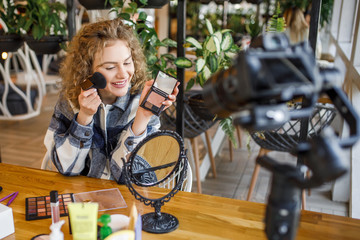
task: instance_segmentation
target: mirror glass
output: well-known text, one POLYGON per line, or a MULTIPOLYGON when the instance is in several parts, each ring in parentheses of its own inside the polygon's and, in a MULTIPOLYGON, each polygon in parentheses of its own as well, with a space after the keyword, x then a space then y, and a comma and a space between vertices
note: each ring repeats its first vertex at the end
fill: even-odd
POLYGON ((151 139, 141 146, 137 151, 133 153, 130 160, 131 164, 131 175, 136 185, 141 186, 147 187, 151 186, 155 186, 165 181, 168 176, 171 175, 179 159, 180 155, 180 146, 178 142, 174 137, 167 135, 162 135, 151 139))

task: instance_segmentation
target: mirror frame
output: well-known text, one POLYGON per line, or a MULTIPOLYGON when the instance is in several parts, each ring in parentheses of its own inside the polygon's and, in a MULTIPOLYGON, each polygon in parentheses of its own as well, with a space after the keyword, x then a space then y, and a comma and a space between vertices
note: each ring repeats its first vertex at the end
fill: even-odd
POLYGON ((150 205, 153 207, 160 205, 161 206, 166 202, 167 202, 179 191, 184 180, 186 178, 188 165, 186 153, 184 149, 184 142, 180 136, 180 135, 173 131, 167 130, 160 130, 156 132, 149 135, 142 140, 135 148, 131 153, 129 160, 124 164, 123 169, 123 173, 125 176, 125 183, 130 191, 134 196, 138 200, 146 205, 150 205), (166 177, 159 181, 153 184, 143 184, 138 181, 134 177, 131 173, 132 167, 132 162, 136 156, 132 154, 135 153, 148 141, 159 136, 170 136, 175 138, 179 144, 180 148, 180 152, 179 157, 176 164, 174 168, 166 177), (144 187, 151 187, 159 184, 166 180, 170 176, 180 167, 181 162, 183 162, 184 166, 179 180, 173 188, 167 194, 162 197, 155 199, 150 199, 144 196, 137 192, 133 185, 144 187))

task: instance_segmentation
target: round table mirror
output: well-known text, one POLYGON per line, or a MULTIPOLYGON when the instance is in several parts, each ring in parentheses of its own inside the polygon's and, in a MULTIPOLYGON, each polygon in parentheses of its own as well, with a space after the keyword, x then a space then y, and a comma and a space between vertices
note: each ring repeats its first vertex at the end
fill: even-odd
POLYGON ((179 223, 178 219, 174 216, 170 214, 161 212, 161 207, 164 203, 169 201, 180 189, 186 176, 188 165, 187 158, 184 149, 184 144, 182 138, 175 132, 164 130, 153 133, 141 141, 131 154, 128 160, 124 165, 124 170, 125 182, 129 189, 136 199, 155 208, 155 212, 153 212, 142 215, 142 230, 154 233, 166 233, 174 230, 178 227, 179 223))

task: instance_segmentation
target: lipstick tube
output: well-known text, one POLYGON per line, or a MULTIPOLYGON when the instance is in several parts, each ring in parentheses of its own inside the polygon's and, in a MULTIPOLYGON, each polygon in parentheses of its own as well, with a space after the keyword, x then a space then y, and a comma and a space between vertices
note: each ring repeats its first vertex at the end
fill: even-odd
POLYGON ((59 220, 60 222, 60 212, 59 207, 58 192, 56 191, 51 191, 50 194, 50 204, 52 220, 52 224, 57 223, 59 220))

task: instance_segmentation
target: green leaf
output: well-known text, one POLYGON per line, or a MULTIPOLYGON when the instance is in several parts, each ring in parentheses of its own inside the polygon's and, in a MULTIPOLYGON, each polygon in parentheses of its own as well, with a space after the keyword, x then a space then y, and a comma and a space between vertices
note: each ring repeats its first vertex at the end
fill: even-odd
POLYGON ((43 35, 42 34, 42 30, 39 25, 34 25, 32 29, 32 34, 34 38, 35 39, 39 40, 43 35))
POLYGON ((147 62, 150 66, 151 65, 155 64, 158 60, 158 59, 155 55, 149 54, 151 55, 147 55, 147 62))
MULTIPOLYGON (((211 75, 211 73, 210 69, 206 66, 205 66, 202 73, 202 76, 205 81, 209 79, 211 75)), ((201 85, 203 85, 202 83, 201 85)))
POLYGON ((216 52, 216 48, 214 38, 215 37, 211 36, 206 43, 206 45, 205 45, 207 50, 213 53, 214 52, 216 52))
POLYGON ((191 60, 188 59, 184 57, 178 57, 175 61, 174 63, 177 67, 182 68, 188 68, 192 67, 192 63, 191 60))
POLYGON ((188 82, 186 86, 186 91, 191 89, 194 85, 195 83, 195 79, 193 78, 191 78, 188 82))
POLYGON ((162 54, 161 57, 164 58, 169 59, 167 60, 174 61, 175 60, 175 56, 171 54, 167 53, 166 54, 162 54))
POLYGON ((229 138, 236 149, 237 148, 237 144, 234 133, 235 129, 235 128, 232 122, 232 118, 231 117, 227 117, 229 118, 222 119, 219 124, 224 132, 229 138))
POLYGON ((207 19, 205 19, 206 26, 210 34, 213 34, 214 30, 213 32, 213 28, 211 22, 207 19))
POLYGON ((222 42, 222 37, 223 39, 222 33, 220 31, 216 31, 214 34, 214 36, 218 38, 219 42, 222 42))
POLYGON ((226 57, 231 58, 229 59, 234 59, 235 58, 237 54, 229 51, 224 53, 226 57))
POLYGON ((147 17, 147 14, 144 12, 140 12, 139 15, 139 20, 141 20, 146 21, 147 17))
POLYGON ((171 39, 167 38, 166 37, 163 41, 162 39, 162 43, 169 47, 177 47, 177 42, 171 39))
POLYGON ((168 68, 168 70, 167 68, 165 72, 170 75, 175 77, 176 79, 177 74, 176 69, 170 68, 168 68))
POLYGON ((234 42, 233 43, 233 38, 231 34, 228 31, 226 34, 225 32, 223 39, 221 43, 221 49, 225 52, 229 50, 230 50, 230 49, 234 42))
POLYGON ((125 20, 130 20, 130 14, 128 13, 121 13, 120 12, 119 17, 124 19, 125 20))
POLYGON ((129 2, 128 4, 133 11, 135 10, 135 12, 138 6, 137 3, 133 2, 129 2))
POLYGON ((213 73, 217 71, 218 69, 218 62, 216 57, 214 56, 216 55, 210 55, 208 59, 210 68, 210 71, 213 73))
POLYGON ((221 33, 224 34, 229 32, 233 32, 233 30, 229 29, 225 29, 221 30, 221 33))
POLYGON ((148 5, 148 0, 139 0, 141 4, 145 6, 148 5))
POLYGON ((215 37, 213 38, 215 45, 216 49, 216 53, 219 55, 221 50, 220 41, 217 37, 215 37))
POLYGON ((200 43, 194 38, 192 37, 188 37, 184 40, 187 42, 191 44, 198 49, 202 49, 202 47, 200 43))
POLYGON ((195 67, 197 73, 201 72, 203 68, 204 67, 206 62, 205 61, 203 58, 198 58, 200 59, 197 59, 195 67))

